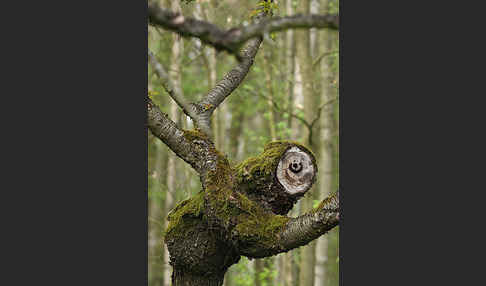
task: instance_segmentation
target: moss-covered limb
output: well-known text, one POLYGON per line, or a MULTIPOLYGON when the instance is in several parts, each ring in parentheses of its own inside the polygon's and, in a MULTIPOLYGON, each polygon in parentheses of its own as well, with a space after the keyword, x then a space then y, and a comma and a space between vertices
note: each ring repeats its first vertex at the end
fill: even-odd
POLYGON ((274 213, 283 215, 287 213, 312 185, 315 181, 317 170, 317 166, 314 156, 311 151, 299 143, 287 141, 276 141, 268 144, 264 147, 264 151, 259 155, 248 159, 235 166, 235 180, 238 185, 238 189, 243 192, 252 200, 257 202, 265 208, 270 210, 274 213))
POLYGON ((279 226, 277 227, 278 231, 269 236, 273 241, 254 239, 246 239, 245 235, 238 236, 242 240, 240 244, 245 247, 240 247, 240 253, 246 257, 261 258, 275 255, 279 253, 286 252, 295 248, 308 244, 313 240, 324 234, 339 224, 339 202, 338 193, 335 193, 321 202, 318 207, 303 215, 296 218, 286 218, 286 220, 278 220, 274 223, 279 226))

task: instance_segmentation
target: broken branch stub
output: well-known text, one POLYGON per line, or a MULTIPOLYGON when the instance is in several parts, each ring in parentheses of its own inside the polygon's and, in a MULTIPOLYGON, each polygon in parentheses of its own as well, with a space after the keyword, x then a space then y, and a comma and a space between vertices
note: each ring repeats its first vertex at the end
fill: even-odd
POLYGON ((295 194, 304 193, 312 186, 316 171, 315 170, 313 161, 309 154, 296 147, 292 147, 287 151, 279 162, 277 170, 277 179, 284 188, 284 190, 290 194, 295 194))
POLYGON ((253 201, 276 214, 284 215, 288 213, 293 206, 311 187, 316 180, 317 168, 315 158, 311 152, 305 147, 297 143, 284 141, 270 142, 265 146, 264 150, 259 156, 250 158, 236 166, 239 188, 237 188, 243 192, 253 201))

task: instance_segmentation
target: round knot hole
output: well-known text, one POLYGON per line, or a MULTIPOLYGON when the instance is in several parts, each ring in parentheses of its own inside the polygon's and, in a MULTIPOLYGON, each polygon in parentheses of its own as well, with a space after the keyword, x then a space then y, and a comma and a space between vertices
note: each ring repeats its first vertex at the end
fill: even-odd
POLYGON ((292 172, 297 173, 301 171, 302 169, 302 164, 301 162, 297 160, 293 160, 289 167, 289 168, 292 172))

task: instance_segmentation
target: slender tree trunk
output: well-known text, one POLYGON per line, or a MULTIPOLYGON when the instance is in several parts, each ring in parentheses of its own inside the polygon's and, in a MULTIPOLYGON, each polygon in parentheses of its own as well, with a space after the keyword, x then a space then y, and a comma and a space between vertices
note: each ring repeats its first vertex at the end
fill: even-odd
MULTIPOLYGON (((326 197, 331 193, 333 174, 333 150, 332 145, 333 133, 332 110, 333 104, 327 104, 321 109, 320 126, 320 142, 321 148, 319 164, 319 174, 318 182, 319 190, 317 199, 321 200, 326 197)), ((318 51, 315 58, 321 55, 326 55, 321 58, 320 63, 317 67, 320 67, 321 99, 322 103, 330 102, 334 95, 332 91, 332 72, 328 54, 332 51, 332 40, 330 31, 325 30, 320 32, 320 43, 318 51)), ((328 286, 327 272, 326 274, 328 255, 328 236, 323 236, 316 240, 316 258, 314 286, 328 286)), ((328 5, 328 0, 322 0, 322 6, 326 9, 328 5)))
MULTIPOLYGON (((287 82, 288 102, 288 113, 292 114, 293 112, 294 101, 293 103, 294 95, 295 69, 295 50, 294 31, 289 29, 286 33, 286 61, 287 75, 287 79, 286 84, 287 82)), ((286 0, 285 4, 286 14, 288 16, 293 15, 292 0, 286 0)), ((290 115, 288 118, 288 128, 292 129, 292 119, 293 119, 290 115)))
MULTIPOLYGON (((328 240, 328 253, 327 268, 331 272, 328 276, 328 286, 339 286, 339 263, 338 259, 339 255, 339 231, 337 229, 330 232, 327 238, 328 240)), ((332 189, 339 189, 339 105, 337 99, 332 105, 332 135, 333 139, 332 143, 333 155, 333 183, 332 189)), ((339 74, 338 69, 339 65, 337 56, 333 56, 331 61, 333 68, 331 69, 333 81, 330 93, 335 99, 339 94, 338 90, 339 84, 339 74)), ((332 50, 338 50, 339 46, 338 37, 338 33, 336 32, 329 35, 331 36, 332 50)))
POLYGON ((160 196, 155 194, 162 194, 161 186, 165 185, 165 178, 163 178, 165 166, 164 161, 166 161, 166 149, 160 141, 159 139, 150 144, 154 146, 152 149, 155 162, 154 167, 151 173, 153 180, 157 183, 152 188, 153 195, 149 202, 149 212, 148 216, 149 222, 149 263, 150 285, 155 286, 162 286, 164 279, 163 273, 164 269, 163 264, 163 243, 162 234, 164 230, 162 222, 163 218, 164 210, 160 196))
MULTIPOLYGON (((299 67, 301 77, 304 102, 305 118, 307 122, 312 122, 316 115, 316 98, 313 91, 313 78, 310 35, 310 31, 306 30, 302 30, 300 31, 296 31, 296 51, 300 66, 299 67)), ((314 241, 301 249, 301 257, 299 281, 300 281, 299 286, 314 286, 315 245, 314 241)), ((314 195, 315 191, 313 191, 303 199, 301 205, 302 209, 301 213, 304 213, 313 207, 314 195)), ((306 130, 305 135, 308 146, 312 149, 314 153, 319 150, 314 147, 317 143, 315 139, 315 130, 306 130)), ((302 0, 297 7, 299 13, 309 14, 310 10, 310 0, 302 0)))
POLYGON ((268 98, 267 102, 268 106, 269 114, 269 118, 268 123, 269 121, 270 136, 272 141, 275 141, 277 138, 275 124, 275 116, 273 107, 273 103, 275 99, 274 97, 273 82, 272 67, 271 65, 272 51, 270 47, 266 46, 263 50, 264 54, 263 58, 264 60, 264 67, 265 75, 266 87, 268 98))

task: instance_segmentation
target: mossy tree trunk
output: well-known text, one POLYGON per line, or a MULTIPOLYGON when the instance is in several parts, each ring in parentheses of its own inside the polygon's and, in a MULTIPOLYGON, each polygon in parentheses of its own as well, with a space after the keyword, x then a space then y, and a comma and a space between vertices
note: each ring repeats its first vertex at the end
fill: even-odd
MULTIPOLYGON (((308 148, 295 142, 277 141, 267 144, 261 154, 250 158, 236 165, 230 165, 227 157, 218 150, 212 140, 211 117, 216 109, 243 81, 250 69, 263 39, 260 33, 255 35, 238 54, 236 65, 198 103, 190 103, 166 76, 163 66, 149 53, 149 57, 157 72, 166 91, 192 120, 197 128, 193 130, 183 130, 154 104, 151 99, 147 97, 147 124, 152 133, 161 140, 179 157, 191 166, 199 175, 202 188, 198 194, 174 207, 168 215, 169 222, 164 239, 170 254, 170 263, 173 268, 171 277, 173 286, 183 286, 202 285, 221 286, 226 272, 230 266, 238 262, 241 256, 252 258, 263 258, 286 252, 309 243, 335 227, 339 222, 339 195, 335 193, 323 200, 318 206, 295 218, 286 216, 293 206, 309 190, 316 180, 317 168, 315 157, 308 148)), ((170 20, 172 29, 182 29, 180 35, 188 35, 183 29, 216 29, 199 21, 200 27, 185 25, 185 17, 176 16, 170 20)), ((153 13, 156 9, 149 3, 151 21, 155 22, 153 17, 166 15, 163 10, 161 14, 153 13)), ((262 24, 267 16, 265 12, 261 12, 253 20, 262 24)), ((307 22, 325 27, 319 18, 313 17, 307 22)), ((301 21, 297 18, 285 21, 301 21)))

